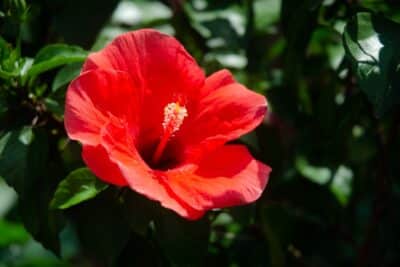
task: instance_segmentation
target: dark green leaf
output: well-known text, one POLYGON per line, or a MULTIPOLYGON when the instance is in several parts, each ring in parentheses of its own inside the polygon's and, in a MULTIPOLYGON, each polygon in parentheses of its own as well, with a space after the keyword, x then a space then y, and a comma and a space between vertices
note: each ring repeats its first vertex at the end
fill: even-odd
POLYGON ((156 232, 156 236, 171 262, 179 266, 204 266, 204 261, 207 251, 210 229, 210 225, 209 220, 205 217, 197 221, 189 221, 166 209, 161 208, 159 218, 155 220, 156 232))
POLYGON ((70 207, 95 197, 98 194, 104 190, 109 186, 103 183, 86 168, 80 168, 70 173, 59 185, 57 189, 51 202, 51 208, 56 209, 66 209, 70 207))
POLYGON ((288 75, 294 74, 298 74, 293 72, 299 71, 295 68, 301 68, 296 64, 300 64, 305 54, 305 50, 312 34, 312 30, 316 24, 317 14, 320 4, 324 1, 320 0, 282 0, 281 9, 281 20, 284 34, 286 35, 287 43, 287 60, 291 61, 293 66, 287 66, 289 72, 288 75))
POLYGON ((289 217, 285 209, 276 205, 270 205, 264 208, 264 212, 262 214, 263 226, 263 230, 268 242, 268 248, 270 257, 271 265, 277 267, 281 266, 285 266, 285 250, 288 246, 290 241, 291 227, 291 222, 289 217))
POLYGON ((20 130, 6 132, 1 136, 0 141, 0 176, 4 178, 8 184, 14 188, 19 194, 23 194, 25 184, 28 182, 24 180, 27 167, 27 162, 28 146, 32 140, 32 128, 24 128, 20 130))
POLYGON ((73 63, 65 66, 59 71, 53 81, 52 86, 52 92, 55 92, 60 88, 66 85, 72 80, 79 75, 80 71, 82 67, 82 62, 76 62, 78 63, 73 63))
POLYGON ((88 49, 94 42, 98 34, 104 25, 109 19, 116 6, 121 1, 115 0, 102 1, 94 0, 87 0, 83 1, 79 0, 70 0, 66 1, 51 1, 48 3, 52 8, 57 10, 57 12, 53 18, 54 22, 52 25, 57 33, 59 33, 67 43, 77 44, 88 49), (95 6, 97 12, 93 12, 95 6))
POLYGON ((60 66, 66 64, 74 63, 79 62, 83 62, 87 56, 87 52, 81 48, 76 46, 70 46, 62 44, 53 44, 45 47, 39 51, 35 58, 32 66, 29 70, 27 74, 28 78, 34 78, 38 75, 49 70, 60 66))
POLYGON ((145 236, 139 235, 132 232, 130 239, 119 256, 117 262, 115 262, 114 266, 140 266, 153 267, 170 266, 165 263, 167 261, 161 256, 160 249, 154 244, 153 240, 145 236))
POLYGON ((62 117, 64 113, 64 108, 63 103, 59 103, 61 102, 55 100, 51 98, 45 98, 44 101, 45 104, 47 109, 56 116, 60 118, 62 118, 62 117))
POLYGON ((50 167, 48 164, 48 155, 49 145, 47 139, 47 135, 39 131, 35 133, 29 126, 21 129, 7 132, 0 138, 0 176, 4 177, 7 183, 15 189, 18 194, 19 199, 18 206, 22 220, 26 228, 36 240, 40 241, 45 247, 53 250, 54 252, 59 253, 59 248, 58 235, 60 228, 60 219, 56 213, 47 211, 55 180, 48 176, 48 171, 50 167))
POLYGON ((77 232, 84 251, 95 260, 101 262, 106 266, 114 266, 112 264, 120 254, 130 238, 131 229, 128 223, 124 218, 118 198, 119 191, 114 188, 109 188, 95 198, 85 202, 80 205, 75 206, 67 211, 73 215, 75 220, 77 232))
MULTIPOLYGON (((26 228, 36 240, 40 242, 46 248, 51 250, 59 256, 60 253, 59 233, 63 226, 63 221, 59 213, 49 210, 49 204, 57 183, 57 175, 59 171, 55 166, 50 156, 50 148, 49 137, 46 132, 40 129, 36 129, 32 135, 32 141, 29 147, 26 159, 26 168, 24 190, 23 194, 19 194, 19 213, 21 214, 22 220, 26 228)), ((29 136, 24 138, 29 138, 29 136)))
POLYGON ((141 195, 128 189, 124 194, 123 200, 124 204, 124 210, 127 220, 131 226, 133 231, 139 234, 144 236, 148 230, 148 226, 150 222, 154 217, 155 213, 155 208, 157 207, 157 203, 148 199, 142 195, 141 195))
MULTIPOLYGON (((288 117, 296 113, 295 107, 299 105, 298 101, 302 106, 307 104, 308 91, 302 89, 302 82, 301 75, 305 67, 304 60, 305 62, 307 48, 312 36, 313 31, 317 25, 318 13, 322 0, 282 0, 280 17, 282 26, 282 31, 286 40, 286 44, 284 58, 283 78, 285 86, 282 90, 277 91, 276 97, 282 102, 277 108, 281 116, 288 117)), ((301 107, 306 110, 308 107, 301 107)))
POLYGON ((353 64, 361 88, 374 106, 377 116, 381 116, 393 107, 393 105, 399 103, 400 99, 400 24, 370 13, 359 13, 349 21, 345 29, 344 36, 344 45, 348 56, 353 64))
POLYGON ((0 60, 2 61, 6 58, 8 57, 12 50, 10 44, 8 44, 1 36, 0 39, 0 60))

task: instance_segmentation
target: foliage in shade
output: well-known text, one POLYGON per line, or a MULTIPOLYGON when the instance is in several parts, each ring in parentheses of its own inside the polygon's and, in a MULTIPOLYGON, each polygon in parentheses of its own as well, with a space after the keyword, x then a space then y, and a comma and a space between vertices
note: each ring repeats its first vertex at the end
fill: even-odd
MULTIPOLYGON (((185 266, 275 267, 294 266, 374 266, 389 267, 400 266, 399 244, 400 228, 400 166, 398 162, 400 147, 399 63, 400 53, 400 1, 282 0, 63 0, 53 1, 0 0, 0 266, 21 267, 60 266, 64 267, 185 266), (246 147, 254 158, 271 166, 273 171, 264 194, 252 205, 209 210, 199 221, 188 221, 131 189, 128 184, 104 185, 85 165, 81 157, 82 144, 69 139, 64 128, 64 108, 68 84, 87 70, 84 65, 89 53, 103 51, 119 34, 149 28, 176 38, 204 71, 205 76, 224 77, 229 69, 234 80, 268 99, 268 114, 254 130, 234 141, 229 141, 228 146, 246 147)), ((176 71, 167 68, 156 75, 165 75, 175 91, 179 84, 176 71)), ((185 198, 193 204, 206 204, 209 196, 191 192, 185 198)), ((232 161, 231 153, 208 158, 208 163, 222 166, 221 162, 232 161)), ((219 129, 218 116, 203 121, 211 130, 219 129)), ((199 126, 189 137, 201 136, 204 132, 199 126)), ((148 119, 154 110, 150 106, 143 116, 148 119)), ((164 57, 151 51, 157 58, 155 62, 161 63, 164 57)), ((159 101, 163 95, 155 94, 150 100, 159 101)), ((92 155, 101 158, 104 154, 91 150, 92 155)), ((179 57, 172 57, 171 63, 179 63, 179 57)), ((137 62, 141 57, 136 57, 128 62, 137 62)), ((128 73, 136 72, 132 64, 128 73)), ((187 184, 183 175, 181 186, 187 184)), ((149 72, 148 79, 156 77, 149 72)))
POLYGON ((76 63, 72 63, 65 66, 59 70, 53 81, 51 86, 52 90, 53 93, 62 88, 72 81, 75 77, 77 77, 81 70, 82 64, 82 62, 78 62, 76 63))

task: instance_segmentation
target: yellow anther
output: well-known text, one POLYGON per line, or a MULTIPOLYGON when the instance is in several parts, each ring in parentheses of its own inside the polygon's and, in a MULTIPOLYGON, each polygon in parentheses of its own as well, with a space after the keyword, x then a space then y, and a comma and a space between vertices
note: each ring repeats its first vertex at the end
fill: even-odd
POLYGON ((164 119, 162 124, 164 131, 169 133, 172 134, 177 131, 178 131, 181 126, 182 125, 185 118, 188 115, 187 110, 184 106, 182 106, 178 103, 173 102, 166 105, 164 109, 164 119))
POLYGON ((152 159, 153 163, 156 164, 158 163, 167 144, 169 139, 173 136, 173 134, 179 130, 184 120, 188 115, 187 109, 183 106, 176 102, 173 102, 166 105, 164 109, 164 118, 162 124, 163 130, 163 134, 160 140, 152 159))

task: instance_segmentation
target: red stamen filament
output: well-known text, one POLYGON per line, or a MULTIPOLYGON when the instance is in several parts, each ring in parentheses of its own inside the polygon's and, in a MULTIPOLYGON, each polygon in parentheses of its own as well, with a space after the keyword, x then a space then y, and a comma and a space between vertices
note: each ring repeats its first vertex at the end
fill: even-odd
POLYGON ((153 153, 152 161, 155 165, 158 163, 167 145, 169 140, 180 128, 185 118, 188 114, 186 108, 178 103, 173 102, 166 105, 164 109, 164 119, 162 124, 163 130, 163 134, 161 137, 154 154, 153 153))

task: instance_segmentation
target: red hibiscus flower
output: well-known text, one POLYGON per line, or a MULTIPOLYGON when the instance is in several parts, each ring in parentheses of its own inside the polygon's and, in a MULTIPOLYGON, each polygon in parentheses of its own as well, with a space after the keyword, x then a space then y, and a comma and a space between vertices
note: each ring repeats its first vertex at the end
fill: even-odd
POLYGON ((69 137, 82 143, 83 147, 82 157, 93 173, 105 182, 119 186, 126 186, 189 219, 199 219, 207 210, 249 203, 260 197, 267 183, 271 169, 253 158, 243 145, 225 144, 254 129, 262 121, 267 109, 266 99, 235 82, 229 71, 221 70, 206 78, 202 70, 179 42, 174 38, 153 30, 140 30, 121 35, 100 52, 90 54, 79 77, 72 82, 67 90, 65 113, 65 126, 69 137))

